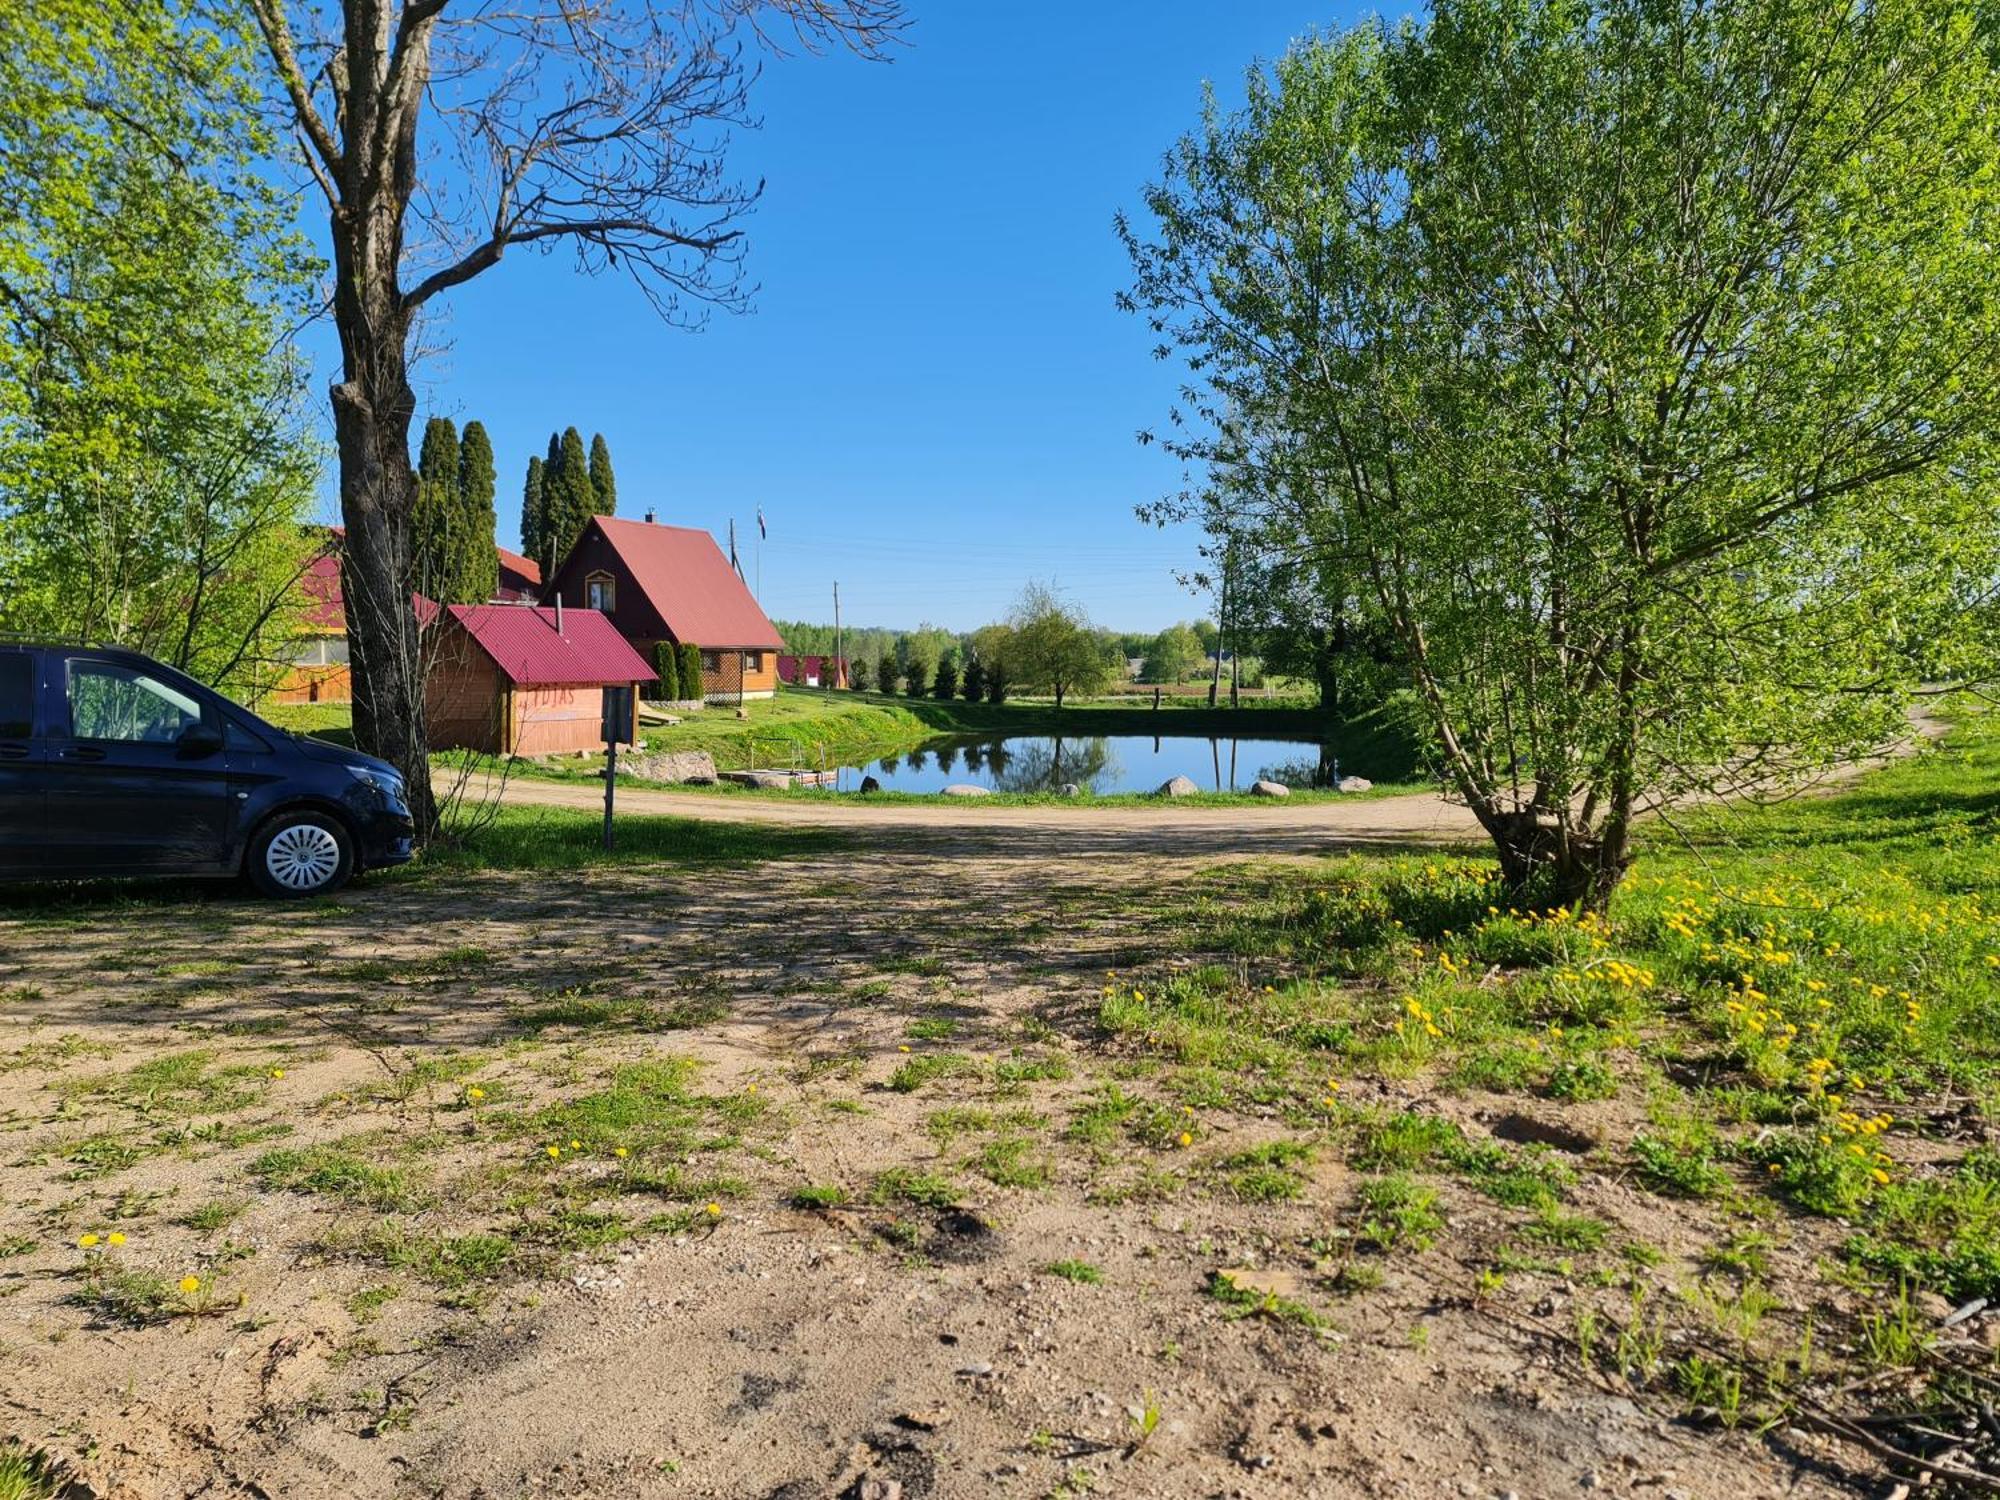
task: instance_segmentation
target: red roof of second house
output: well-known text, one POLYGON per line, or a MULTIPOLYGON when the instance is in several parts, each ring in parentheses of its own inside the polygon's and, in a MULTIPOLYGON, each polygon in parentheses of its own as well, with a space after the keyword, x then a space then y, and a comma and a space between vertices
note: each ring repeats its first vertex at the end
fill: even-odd
POLYGON ((677 640, 717 648, 783 649, 783 640, 707 530, 600 516, 592 518, 677 640))
POLYGON ((653 681, 656 675, 600 611, 576 608, 554 609, 509 604, 449 605, 448 613, 513 683, 529 685, 601 685, 653 681))
POLYGON ((498 573, 495 594, 496 599, 516 599, 532 601, 538 598, 542 579, 541 567, 534 560, 505 548, 495 546, 498 557, 498 573))
POLYGON ((323 552, 313 558, 300 576, 300 590, 308 602, 301 623, 309 632, 339 633, 345 630, 345 616, 338 555, 331 552, 323 552))

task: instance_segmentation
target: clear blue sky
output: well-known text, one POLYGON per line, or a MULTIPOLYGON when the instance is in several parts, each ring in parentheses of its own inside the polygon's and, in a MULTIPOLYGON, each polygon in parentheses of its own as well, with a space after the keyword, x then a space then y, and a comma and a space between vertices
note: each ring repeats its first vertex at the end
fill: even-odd
POLYGON ((517 254, 444 300, 419 377, 420 412, 485 421, 499 457, 501 541, 517 546, 520 476, 553 427, 603 431, 615 455, 620 513, 724 531, 735 517, 746 573, 758 574, 754 513, 761 504, 771 531, 761 555, 761 602, 773 617, 826 619, 836 577, 849 624, 970 628, 1002 615, 1027 578, 1053 579, 1109 628, 1148 630, 1204 612, 1172 576, 1195 561, 1195 537, 1141 526, 1132 507, 1177 487, 1178 465, 1134 436, 1165 418, 1177 371, 1152 359, 1144 324, 1112 306, 1129 273, 1110 221, 1157 175, 1163 151, 1196 121, 1204 79, 1235 99, 1245 67, 1309 30, 1351 22, 1355 8, 1262 0, 1040 0, 1003 6, 912 0, 909 42, 887 66, 841 57, 789 59, 768 66, 754 97, 764 128, 736 138, 734 164, 767 192, 748 224, 755 310, 689 333, 662 324, 626 280, 580 276, 566 255, 517 254))

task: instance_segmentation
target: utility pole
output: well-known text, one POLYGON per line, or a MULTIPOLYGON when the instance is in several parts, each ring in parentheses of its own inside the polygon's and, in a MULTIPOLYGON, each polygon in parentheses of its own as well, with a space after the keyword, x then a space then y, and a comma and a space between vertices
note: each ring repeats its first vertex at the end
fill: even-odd
POLYGON ((834 632, 834 658, 831 672, 827 674, 829 694, 832 689, 834 677, 839 675, 844 667, 844 658, 841 628, 840 606, 838 582, 834 580, 833 586, 834 632))

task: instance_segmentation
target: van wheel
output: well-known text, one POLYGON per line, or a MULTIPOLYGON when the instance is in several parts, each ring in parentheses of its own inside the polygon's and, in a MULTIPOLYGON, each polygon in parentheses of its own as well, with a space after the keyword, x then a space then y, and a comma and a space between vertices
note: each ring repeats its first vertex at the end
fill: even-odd
POLYGON ((252 884, 265 896, 293 899, 315 896, 336 890, 348 880, 353 868, 352 842, 344 827, 333 816, 309 811, 278 814, 257 831, 246 856, 245 871, 252 884))

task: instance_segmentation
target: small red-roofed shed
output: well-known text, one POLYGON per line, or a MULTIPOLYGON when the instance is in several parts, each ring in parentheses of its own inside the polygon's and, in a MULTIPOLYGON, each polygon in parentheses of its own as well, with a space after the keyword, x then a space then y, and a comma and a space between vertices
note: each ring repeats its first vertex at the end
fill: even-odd
MULTIPOLYGON (((595 750, 602 747, 602 688, 628 686, 635 713, 640 687, 656 676, 601 612, 588 609, 489 604, 447 606, 436 619, 431 640, 433 654, 426 680, 427 727, 433 748, 466 748, 486 753, 531 756, 595 750)), ((637 725, 627 724, 628 740, 637 725)))

